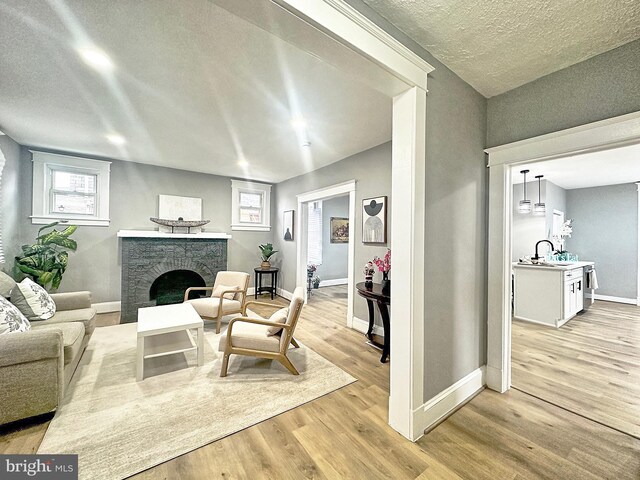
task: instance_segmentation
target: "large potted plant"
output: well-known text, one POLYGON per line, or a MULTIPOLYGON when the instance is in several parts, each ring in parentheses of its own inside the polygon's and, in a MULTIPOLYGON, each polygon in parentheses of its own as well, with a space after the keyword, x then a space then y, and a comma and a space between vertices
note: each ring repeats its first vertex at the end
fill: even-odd
POLYGON ((77 242, 69 237, 76 231, 77 226, 73 225, 68 226, 62 231, 55 229, 59 222, 55 222, 39 228, 35 244, 21 246, 22 254, 15 257, 15 269, 18 276, 28 276, 35 282, 46 288, 57 289, 67 268, 69 254, 68 250, 77 251, 77 242), (49 232, 41 233, 50 228, 49 232))
POLYGON ((261 253, 262 261, 261 267, 264 269, 269 269, 271 266, 269 259, 278 251, 273 249, 273 245, 271 243, 267 243, 262 245, 258 245, 261 253))

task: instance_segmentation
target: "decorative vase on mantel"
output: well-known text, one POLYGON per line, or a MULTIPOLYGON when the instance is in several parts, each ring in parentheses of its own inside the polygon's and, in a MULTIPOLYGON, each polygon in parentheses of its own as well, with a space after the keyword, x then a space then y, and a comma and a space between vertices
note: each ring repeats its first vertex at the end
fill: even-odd
POLYGON ((382 288, 382 292, 385 296, 390 294, 390 285, 389 272, 382 272, 383 276, 382 282, 381 283, 382 288))

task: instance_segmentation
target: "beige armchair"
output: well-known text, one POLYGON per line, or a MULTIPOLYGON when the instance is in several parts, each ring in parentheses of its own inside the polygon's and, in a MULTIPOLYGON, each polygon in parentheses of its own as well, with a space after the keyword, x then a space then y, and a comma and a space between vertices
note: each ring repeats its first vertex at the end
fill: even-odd
POLYGON ((299 375, 298 371, 286 355, 290 344, 297 348, 299 347, 293 336, 304 301, 304 291, 300 286, 295 290, 289 306, 288 314, 284 323, 279 323, 259 317, 247 317, 246 308, 251 305, 258 305, 271 307, 277 309, 284 308, 280 305, 254 301, 246 302, 242 317, 237 317, 231 320, 227 330, 220 340, 219 348, 224 354, 220 377, 225 377, 227 373, 229 358, 231 354, 251 356, 277 360, 281 363, 294 375, 299 375), (269 327, 281 327, 281 331, 275 335, 269 332, 269 327))
POLYGON ((222 316, 243 312, 243 306, 246 300, 247 291, 250 279, 250 275, 244 272, 224 271, 220 271, 216 276, 213 287, 191 287, 186 290, 184 298, 184 303, 190 303, 201 317, 203 319, 216 321, 216 333, 220 333, 220 327, 222 316), (211 296, 195 299, 189 299, 189 294, 193 291, 211 291, 211 296))

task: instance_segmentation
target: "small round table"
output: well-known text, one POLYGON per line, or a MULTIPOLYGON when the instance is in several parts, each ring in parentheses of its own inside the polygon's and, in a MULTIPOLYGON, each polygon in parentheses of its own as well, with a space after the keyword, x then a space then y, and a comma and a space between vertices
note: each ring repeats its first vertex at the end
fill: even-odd
POLYGON ((390 321, 388 309, 391 300, 389 294, 383 292, 381 284, 375 283, 369 288, 366 287, 364 281, 356 284, 357 293, 361 296, 366 299, 369 313, 369 324, 367 333, 365 334, 371 344, 378 348, 382 349, 381 363, 386 363, 389 357, 390 351, 390 321), (376 302, 382 318, 384 334, 384 343, 381 344, 375 341, 373 336, 374 318, 374 306, 373 302, 376 302))
POLYGON ((271 292, 271 299, 273 299, 276 293, 277 279, 279 268, 269 268, 265 269, 260 267, 254 269, 254 278, 255 298, 257 299, 259 294, 267 292, 271 292), (268 286, 263 286, 262 281, 262 276, 267 274, 271 276, 271 284, 268 286))

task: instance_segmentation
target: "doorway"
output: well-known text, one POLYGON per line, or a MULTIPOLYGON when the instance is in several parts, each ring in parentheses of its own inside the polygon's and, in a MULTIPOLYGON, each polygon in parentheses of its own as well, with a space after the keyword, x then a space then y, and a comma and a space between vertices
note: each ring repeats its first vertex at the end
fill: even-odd
POLYGON ((632 436, 640 438, 638 377, 640 314, 637 292, 640 276, 637 271, 638 255, 639 202, 634 168, 640 155, 640 113, 626 116, 488 150, 491 176, 490 232, 501 225, 500 233, 490 238, 490 284, 501 289, 491 291, 489 299, 489 363, 488 380, 491 388, 504 391, 512 387, 632 436), (517 216, 530 217, 530 212, 519 211, 523 189, 513 192, 514 181, 524 169, 534 175, 565 172, 566 199, 561 201, 546 192, 546 218, 540 217, 540 227, 527 242, 529 255, 533 255, 536 242, 543 239, 551 241, 572 259, 561 259, 543 255, 541 260, 555 265, 522 265, 515 247, 523 242, 515 237, 531 231, 519 229, 517 216), (536 289, 531 268, 550 278, 544 282, 550 296, 558 286, 558 312, 555 325, 547 325, 541 314, 552 304, 536 289), (575 260, 594 261, 600 289, 588 291, 590 280, 575 260), (528 297, 534 296, 538 318, 532 318, 517 304, 526 305, 528 297), (570 291, 580 295, 585 307, 595 301, 588 311, 584 311, 582 302, 566 303, 570 291), (558 234, 572 219, 573 231, 571 237, 558 238, 558 234), (631 154, 628 165, 616 168, 625 151, 631 154), (617 282, 622 273, 621 264, 627 269, 627 281, 617 282), (621 192, 625 194, 623 201, 613 202, 621 192), (513 292, 515 301, 512 311, 510 300, 513 292), (575 290, 562 290, 566 283, 575 290), (581 274, 573 279, 574 269, 581 274), (623 139, 618 135, 626 127, 623 139), (567 305, 576 307, 572 313, 567 305))
POLYGON ((349 273, 348 268, 349 260, 350 224, 349 220, 350 200, 348 194, 309 202, 305 205, 307 209, 307 302, 313 302, 318 299, 343 311, 346 318, 347 313, 349 273))

